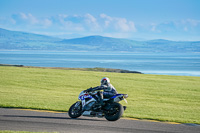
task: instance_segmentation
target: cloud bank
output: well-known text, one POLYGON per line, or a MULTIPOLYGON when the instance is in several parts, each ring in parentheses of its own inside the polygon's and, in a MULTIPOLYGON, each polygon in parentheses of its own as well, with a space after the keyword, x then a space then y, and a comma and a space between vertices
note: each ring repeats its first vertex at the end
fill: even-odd
POLYGON ((0 27, 9 29, 14 30, 44 34, 48 35, 61 36, 61 35, 66 38, 69 37, 73 37, 70 35, 79 36, 96 35, 100 35, 112 37, 129 38, 159 38, 170 39, 174 40, 177 39, 172 37, 175 36, 178 38, 185 38, 186 36, 196 38, 200 37, 200 20, 190 19, 183 20, 177 21, 171 21, 156 23, 149 22, 149 24, 136 24, 133 20, 129 20, 125 18, 117 17, 113 17, 103 13, 98 15, 99 16, 94 16, 89 13, 81 15, 76 15, 60 14, 53 16, 37 17, 30 13, 17 13, 12 15, 5 18, 0 18, 0 27))

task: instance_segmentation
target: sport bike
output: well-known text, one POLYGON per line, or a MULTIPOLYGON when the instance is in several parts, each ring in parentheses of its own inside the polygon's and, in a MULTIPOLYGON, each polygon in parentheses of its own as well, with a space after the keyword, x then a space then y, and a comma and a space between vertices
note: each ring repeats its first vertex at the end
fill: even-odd
POLYGON ((97 91, 86 92, 88 91, 83 91, 80 93, 78 98, 79 100, 70 107, 68 113, 71 118, 77 118, 81 116, 81 115, 86 116, 93 117, 97 117, 101 118, 104 117, 109 121, 115 121, 119 119, 123 114, 124 110, 126 110, 126 106, 122 106, 118 101, 125 100, 126 104, 127 102, 126 98, 128 97, 128 94, 117 94, 111 98, 103 99, 103 106, 99 105, 97 101, 98 101, 98 97, 97 92, 100 90, 95 90, 97 91))

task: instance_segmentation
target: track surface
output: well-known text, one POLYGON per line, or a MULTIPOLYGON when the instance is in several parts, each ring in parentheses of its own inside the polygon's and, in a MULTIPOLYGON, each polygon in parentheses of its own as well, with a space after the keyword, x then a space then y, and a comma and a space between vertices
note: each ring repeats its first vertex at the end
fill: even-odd
POLYGON ((200 126, 192 126, 181 124, 171 124, 159 122, 154 122, 139 120, 131 120, 121 119, 117 121, 113 122, 110 122, 103 118, 99 118, 81 117, 77 119, 72 119, 65 113, 40 112, 23 110, 0 108, 0 130, 5 130, 28 131, 39 131, 52 132, 56 132, 65 133, 63 132, 72 133, 92 133, 124 133, 128 132, 133 133, 200 133, 200 126))

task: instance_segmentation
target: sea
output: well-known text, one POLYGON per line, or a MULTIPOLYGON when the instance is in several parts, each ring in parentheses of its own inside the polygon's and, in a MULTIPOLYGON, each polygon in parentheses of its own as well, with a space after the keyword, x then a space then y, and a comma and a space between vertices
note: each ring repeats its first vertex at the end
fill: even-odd
POLYGON ((170 75, 191 76, 200 76, 200 53, 139 53, 117 52, 81 52, 57 51, 14 51, 0 50, 0 64, 21 65, 28 66, 51 67, 57 67, 80 68, 93 68, 97 67, 104 68, 108 68, 121 69, 133 71, 137 71, 141 72, 145 74, 170 75))

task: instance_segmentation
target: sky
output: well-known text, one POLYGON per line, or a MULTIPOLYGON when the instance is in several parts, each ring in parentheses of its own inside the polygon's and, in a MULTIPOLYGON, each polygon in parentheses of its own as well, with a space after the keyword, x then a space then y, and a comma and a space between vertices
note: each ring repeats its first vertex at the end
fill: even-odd
POLYGON ((27 32, 52 36, 63 38, 74 38, 94 35, 98 35, 117 38, 125 38, 135 40, 143 40, 164 39, 178 41, 200 41, 200 0, 0 0, 0 28, 17 31, 27 32))

